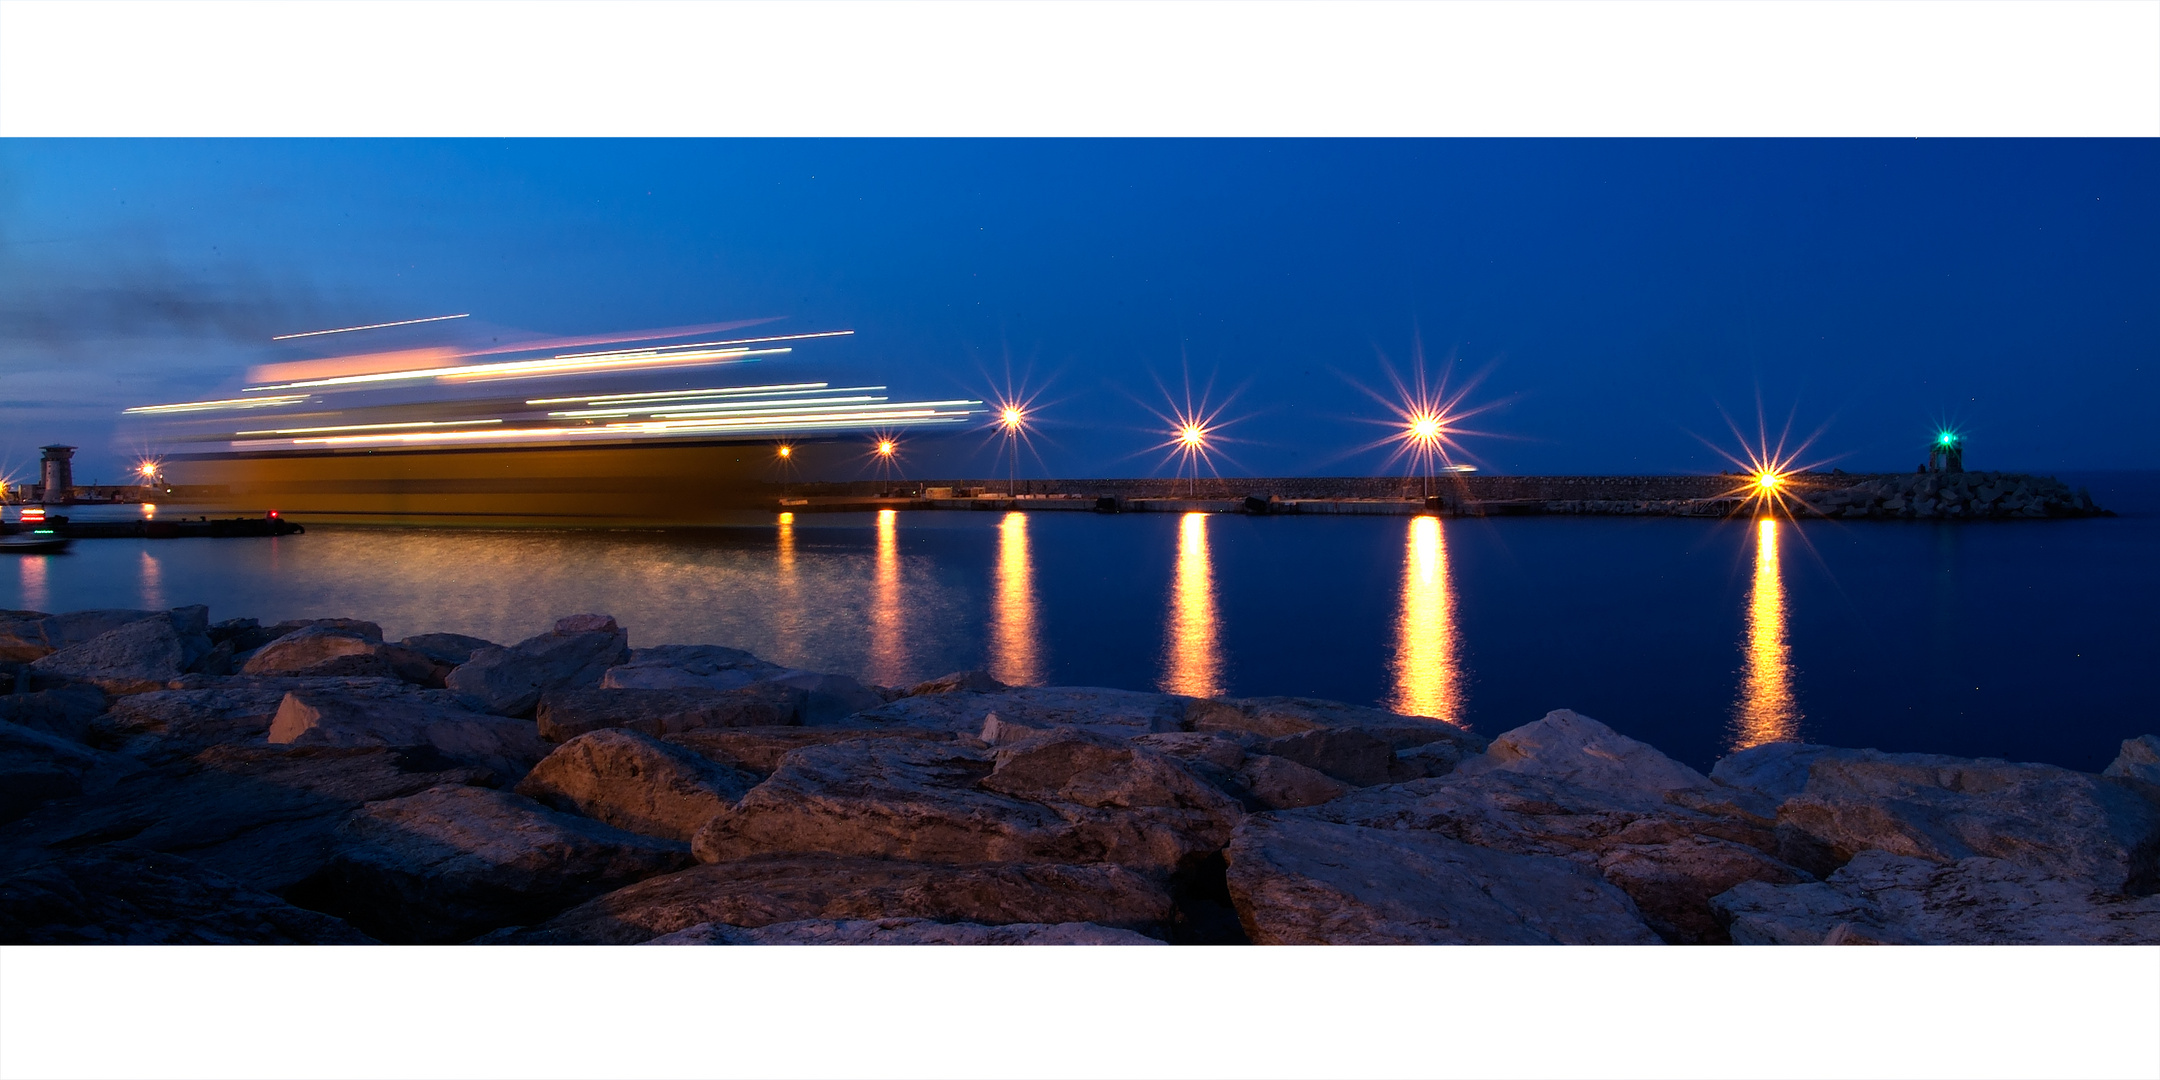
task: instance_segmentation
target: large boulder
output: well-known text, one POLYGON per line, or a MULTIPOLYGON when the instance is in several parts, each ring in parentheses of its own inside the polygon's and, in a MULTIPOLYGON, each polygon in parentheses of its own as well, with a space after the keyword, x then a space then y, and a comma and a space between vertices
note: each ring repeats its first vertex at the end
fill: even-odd
POLYGON ((847 676, 799 670, 788 670, 765 681, 769 684, 799 691, 805 695, 802 715, 804 724, 827 725, 850 723, 858 713, 881 705, 887 700, 884 695, 847 676))
POLYGON ((2123 741, 2119 754, 2103 771, 2103 776, 2141 781, 2160 786, 2160 736, 2148 734, 2123 741))
POLYGON ((911 696, 870 708, 849 719, 851 723, 870 726, 901 726, 979 736, 993 715, 1009 739, 1064 726, 1119 737, 1182 731, 1184 703, 1171 695, 1102 688, 1078 687, 1022 687, 996 693, 950 692, 911 696))
POLYGON ((608 669, 629 659, 628 636, 608 615, 580 615, 559 620, 555 629, 506 648, 478 649, 467 662, 454 669, 444 681, 447 689, 475 700, 488 711, 505 716, 530 717, 545 692, 599 686, 608 669))
POLYGON ((86 642, 127 624, 161 615, 158 611, 127 609, 98 609, 50 615, 38 612, 14 611, 0 613, 0 663, 26 663, 63 649, 86 642))
POLYGON ((513 783, 552 750, 539 736, 533 723, 466 709, 459 698, 444 691, 412 690, 383 694, 363 694, 298 690, 287 692, 266 734, 269 744, 304 746, 428 746, 448 756, 489 769, 502 783, 513 783))
POLYGON ((319 870, 331 856, 335 826, 363 803, 408 795, 442 784, 473 783, 482 773, 426 748, 365 748, 238 746, 211 748, 189 759, 128 775, 104 789, 47 804, 0 831, 0 854, 15 866, 75 852, 135 850, 176 853, 258 890, 280 893, 319 870))
POLYGON ((2133 897, 2094 890, 2089 883, 2058 877, 2006 860, 1975 856, 1948 863, 1874 850, 1861 852, 1823 882, 1781 886, 1750 881, 1712 900, 1738 944, 2160 944, 2160 896, 2133 897))
POLYGON ((207 635, 207 609, 197 606, 137 619, 36 659, 29 666, 41 682, 85 682, 113 694, 132 694, 162 689, 209 654, 213 647, 207 635))
POLYGON ((1631 897, 1645 921, 1674 943, 1721 943, 1726 935, 1709 899, 1744 881, 1799 882, 1811 877, 1776 857, 1779 841, 1769 821, 1720 811, 1714 800, 1687 798, 1716 787, 1684 766, 1589 719, 1568 712, 1500 736, 1493 744, 1505 756, 1474 758, 1447 776, 1359 790, 1301 812, 1297 816, 1362 827, 1434 833, 1481 847, 1519 854, 1565 858, 1597 873, 1631 897), (1609 755, 1626 768, 1607 767, 1599 755, 1609 755))
POLYGON ((73 741, 84 742, 90 740, 93 721, 107 710, 108 700, 105 694, 94 686, 75 684, 27 693, 0 694, 0 722, 15 723, 73 741))
POLYGON ((991 924, 1084 922, 1123 929, 1156 930, 1173 919, 1173 900, 1162 879, 1112 865, 1080 866, 1020 863, 956 865, 817 855, 763 857, 702 866, 636 883, 562 913, 544 923, 500 939, 524 943, 634 944, 710 922, 750 928, 795 921, 912 918, 991 924))
POLYGON ((95 750, 78 742, 24 725, 0 721, 0 822, 14 821, 47 801, 107 790, 142 767, 131 759, 95 750))
POLYGON ((518 793, 557 809, 577 813, 629 831, 688 843, 705 821, 740 799, 757 781, 756 777, 717 763, 696 753, 632 730, 599 730, 569 740, 544 759, 515 787, 518 793))
POLYGON ((633 650, 627 661, 606 671, 601 686, 611 689, 731 690, 785 675, 789 669, 761 660, 747 651, 714 645, 664 645, 633 650))
POLYGON ((0 878, 0 945, 158 944, 371 944, 374 940, 335 917, 301 908, 181 857, 151 851, 112 849, 66 855, 0 878))
POLYGON ((785 754, 801 748, 872 739, 893 739, 923 742, 951 742, 954 737, 935 730, 896 728, 882 729, 784 726, 696 729, 663 737, 666 742, 685 747, 726 766, 763 778, 774 772, 785 754))
POLYGON ((634 730, 656 737, 705 728, 790 726, 801 723, 807 696, 803 690, 772 683, 757 683, 730 690, 703 689, 620 689, 594 688, 551 691, 541 698, 536 714, 539 734, 550 741, 561 742, 589 732, 613 727, 634 730))
POLYGON ((1161 945, 1165 942, 1138 933, 1089 923, 1023 923, 992 926, 975 923, 950 923, 918 918, 885 918, 881 919, 805 920, 748 928, 708 922, 644 942, 649 945, 1161 945))
POLYGON ((502 647, 483 638, 451 633, 429 633, 408 637, 397 643, 452 668, 468 662, 476 652, 485 649, 502 647))
POLYGON ((1787 851, 1822 875, 1864 851, 1875 850, 1945 863, 1976 857, 2001 859, 2051 876, 2082 881, 2110 894, 2154 892, 2160 847, 2160 809, 2133 780, 2077 772, 2050 765, 1860 750, 1821 756, 1812 763, 1805 789, 1780 804, 1776 819, 1787 851))
POLYGON ((702 827, 692 844, 702 861, 717 862, 768 854, 826 853, 956 863, 1020 861, 1075 863, 1109 862, 1161 872, 1184 868, 1219 850, 1242 813, 1239 804, 1183 769, 1174 759, 1122 741, 1064 728, 989 754, 952 743, 870 739, 808 747, 789 753, 770 777, 702 827))
POLYGON ((595 821, 557 812, 516 794, 469 786, 440 786, 406 797, 369 803, 344 821, 337 830, 337 854, 326 867, 287 894, 296 902, 339 916, 377 938, 396 943, 438 944, 464 940, 498 927, 531 923, 622 885, 684 867, 691 859, 681 844, 626 832, 595 821))
POLYGON ((117 698, 95 724, 98 743, 153 764, 185 759, 213 745, 262 744, 287 692, 303 690, 342 695, 385 695, 405 693, 405 688, 392 680, 379 678, 207 677, 189 674, 173 684, 175 688, 117 698))
POLYGON ((1272 739, 1318 732, 1357 731, 1386 743, 1392 751, 1431 746, 1434 755, 1451 748, 1455 761, 1484 751, 1488 740, 1452 723, 1424 717, 1407 716, 1334 701, 1293 697, 1258 697, 1254 698, 1198 700, 1187 705, 1186 718, 1190 730, 1244 733, 1272 739))
POLYGON ((1465 777, 1495 772, 1544 777, 1630 805, 1657 806, 1668 802, 1667 794, 1676 790, 1709 788, 1709 778, 1640 741, 1622 735, 1603 724, 1569 710, 1554 710, 1540 720, 1509 731, 1494 739, 1482 756, 1463 762, 1455 772, 1465 777))
POLYGON ((241 666, 241 674, 259 676, 351 676, 394 677, 391 663, 382 655, 383 645, 378 636, 372 641, 363 632, 332 626, 312 625, 297 629, 261 647, 241 666))
POLYGON ((1229 891, 1248 936, 1258 944, 1658 944, 1659 938, 1639 916, 1629 898, 1594 873, 1564 859, 1483 849, 1431 833, 1374 829, 1262 813, 1245 820, 1227 849, 1229 891))
POLYGON ((1240 801, 1248 811, 1291 809, 1327 802, 1348 792, 1350 786, 1305 764, 1257 751, 1270 740, 1253 734, 1213 731, 1160 733, 1134 736, 1132 742, 1180 760, 1188 770, 1240 801))

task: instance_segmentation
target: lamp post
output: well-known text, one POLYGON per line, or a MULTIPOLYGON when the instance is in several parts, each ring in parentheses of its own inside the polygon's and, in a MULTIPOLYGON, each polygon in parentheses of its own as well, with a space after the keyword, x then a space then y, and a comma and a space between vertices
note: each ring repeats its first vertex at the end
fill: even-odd
POLYGON ((1017 405, 1007 405, 1001 411, 999 423, 1006 436, 1010 458, 1009 473, 1008 497, 1017 497, 1017 437, 1020 432, 1025 416, 1024 410, 1017 405))
POLYGON ((1198 424, 1188 423, 1180 430, 1178 438, 1189 468, 1189 497, 1196 497, 1197 485, 1197 464, 1198 456, 1204 449, 1206 429, 1198 424))

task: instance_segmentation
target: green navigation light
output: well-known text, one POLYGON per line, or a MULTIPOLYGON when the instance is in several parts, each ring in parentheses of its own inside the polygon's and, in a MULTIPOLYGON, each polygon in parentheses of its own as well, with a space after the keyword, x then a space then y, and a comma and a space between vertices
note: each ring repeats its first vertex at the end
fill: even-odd
POLYGON ((1949 433, 1943 433, 1939 435, 1939 442, 1943 444, 1950 444, 1953 440, 1954 436, 1949 433))

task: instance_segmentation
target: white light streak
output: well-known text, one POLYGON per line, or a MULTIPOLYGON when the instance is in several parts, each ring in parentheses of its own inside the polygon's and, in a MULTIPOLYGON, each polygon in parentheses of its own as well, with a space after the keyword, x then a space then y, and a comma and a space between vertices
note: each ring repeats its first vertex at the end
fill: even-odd
POLYGON ((243 388, 246 393, 328 386, 338 386, 425 379, 472 379, 542 377, 611 369, 739 362, 754 357, 788 353, 789 349, 748 350, 734 349, 656 357, 645 355, 601 359, 553 358, 354 375, 243 388))
POLYGON ((305 401, 308 395, 285 395, 259 398, 225 399, 221 400, 131 407, 123 410, 123 414, 157 414, 228 409, 247 409, 271 407, 305 401))
MULTIPOLYGON (((524 404, 537 405, 575 403, 591 404, 628 402, 701 396, 746 395, 824 390, 829 383, 812 383, 780 384, 735 388, 721 388, 580 397, 529 399, 524 404)), ((843 390, 879 390, 885 387, 856 387, 843 390)))
POLYGON ((653 353, 676 350, 713 348, 785 341, 803 340, 852 335, 852 330, 808 333, 667 346, 656 346, 639 350, 623 350, 573 354, 559 354, 557 358, 562 359, 612 356, 628 352, 653 353))
POLYGON ((458 319, 469 317, 469 313, 458 314, 340 328, 273 336, 270 340, 277 341, 390 327, 419 324, 458 319))
POLYGON ((477 424, 499 424, 504 421, 497 419, 390 423, 314 427, 310 428, 241 431, 234 434, 241 436, 312 434, 339 431, 375 430, 451 426, 477 424))

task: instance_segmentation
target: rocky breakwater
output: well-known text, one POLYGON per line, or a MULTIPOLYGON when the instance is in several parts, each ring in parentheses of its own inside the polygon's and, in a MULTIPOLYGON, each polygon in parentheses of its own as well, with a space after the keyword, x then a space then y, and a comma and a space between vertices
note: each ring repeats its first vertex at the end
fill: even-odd
POLYGON ((1436 720, 1299 698, 1199 699, 1110 689, 1006 686, 976 671, 900 689, 785 668, 719 645, 633 648, 611 617, 574 616, 514 646, 437 634, 387 644, 372 623, 322 619, 269 627, 188 610, 1 614, 0 801, 0 942, 970 943, 1471 943, 2160 942, 2160 737, 2133 739, 2103 776, 2029 764, 1777 743, 1732 755, 1706 775, 1566 710, 1488 739, 1436 720))
POLYGON ((2102 516, 2109 513, 2096 505, 2084 488, 2074 490, 2055 478, 1995 472, 1897 474, 1871 477, 1843 486, 1797 485, 1793 493, 1814 513, 1836 518, 1923 519, 1958 520, 2054 518, 2102 516))

